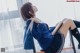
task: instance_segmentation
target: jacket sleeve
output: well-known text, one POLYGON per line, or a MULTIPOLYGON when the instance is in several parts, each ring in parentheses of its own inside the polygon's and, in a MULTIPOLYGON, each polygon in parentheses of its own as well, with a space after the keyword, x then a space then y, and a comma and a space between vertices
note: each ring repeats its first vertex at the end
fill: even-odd
POLYGON ((28 28, 28 23, 29 25, 31 21, 30 21, 26 23, 27 25, 25 29, 24 38, 24 49, 26 50, 30 49, 34 49, 34 44, 33 37, 30 30, 29 29, 28 33, 26 33, 28 28))
POLYGON ((49 29, 48 25, 44 23, 43 25, 42 23, 42 33, 45 37, 52 38, 52 36, 53 36, 49 30, 49 29))

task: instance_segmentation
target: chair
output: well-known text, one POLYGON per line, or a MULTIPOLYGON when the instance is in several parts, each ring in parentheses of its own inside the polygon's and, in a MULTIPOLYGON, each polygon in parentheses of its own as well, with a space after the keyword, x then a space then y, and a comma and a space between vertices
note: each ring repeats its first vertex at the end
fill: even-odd
POLYGON ((75 45, 74 42, 73 37, 71 32, 71 28, 69 29, 70 33, 70 39, 72 43, 73 48, 72 46, 74 53, 76 53, 75 45))

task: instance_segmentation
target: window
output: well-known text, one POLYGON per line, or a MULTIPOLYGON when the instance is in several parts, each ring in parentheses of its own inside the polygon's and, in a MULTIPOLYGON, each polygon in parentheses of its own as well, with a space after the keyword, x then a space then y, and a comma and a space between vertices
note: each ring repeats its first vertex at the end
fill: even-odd
POLYGON ((0 20, 4 19, 15 18, 20 17, 19 12, 19 8, 22 3, 20 2, 23 0, 0 0, 0 20), (3 17, 4 17, 4 18, 3 19, 3 17))
POLYGON ((11 11, 18 10, 17 1, 18 0, 7 0, 7 4, 10 12, 11 11))
POLYGON ((18 10, 17 1, 15 0, 0 0, 0 12, 12 11, 17 10, 18 10))
POLYGON ((0 50, 2 48, 9 49, 7 50, 18 48, 23 47, 23 39, 24 25, 22 19, 20 16, 19 12, 19 8, 22 4, 22 0, 0 0, 0 50))

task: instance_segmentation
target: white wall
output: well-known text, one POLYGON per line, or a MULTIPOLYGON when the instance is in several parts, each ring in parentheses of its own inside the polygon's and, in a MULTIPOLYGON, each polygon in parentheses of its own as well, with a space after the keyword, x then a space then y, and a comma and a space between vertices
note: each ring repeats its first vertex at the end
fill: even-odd
POLYGON ((37 6, 38 10, 37 14, 38 18, 42 19, 43 21, 49 24, 49 26, 52 26, 61 20, 65 18, 68 18, 75 19, 75 14, 77 18, 76 19, 80 18, 79 17, 80 11, 79 12, 80 7, 78 6, 80 6, 79 2, 75 3, 74 1, 74 3, 70 2, 66 2, 66 0, 28 0, 31 2, 35 5, 37 6))

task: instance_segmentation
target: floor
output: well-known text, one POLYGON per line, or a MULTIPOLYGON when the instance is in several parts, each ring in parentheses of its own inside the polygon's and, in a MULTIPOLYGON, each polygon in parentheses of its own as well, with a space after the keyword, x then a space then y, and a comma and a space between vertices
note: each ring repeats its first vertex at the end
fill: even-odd
MULTIPOLYGON (((12 51, 8 51, 2 53, 33 53, 33 51, 31 50, 26 51, 23 49, 19 49, 12 51)), ((70 50, 64 50, 60 53, 74 53, 72 49, 68 49, 70 50)), ((80 50, 78 49, 76 49, 77 53, 80 53, 80 50)))
MULTIPOLYGON (((74 53, 72 49, 68 50, 65 50, 61 52, 63 53, 74 53)), ((78 49, 76 49, 77 53, 80 53, 80 50, 78 49)))

